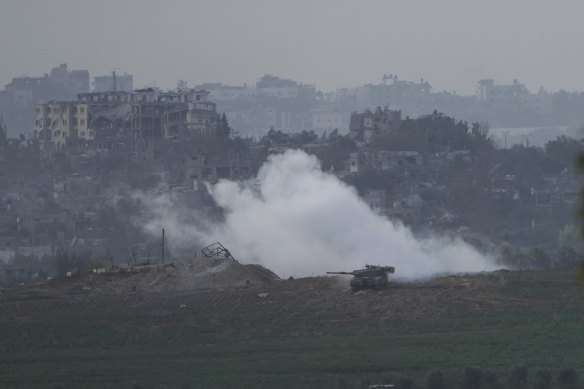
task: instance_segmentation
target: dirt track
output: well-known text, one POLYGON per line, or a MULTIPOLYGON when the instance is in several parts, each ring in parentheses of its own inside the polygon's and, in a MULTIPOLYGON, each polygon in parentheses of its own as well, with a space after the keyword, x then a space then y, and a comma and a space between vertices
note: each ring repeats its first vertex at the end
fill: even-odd
POLYGON ((142 326, 209 321, 232 327, 247 327, 257 329, 294 323, 318 324, 323 330, 370 321, 380 322, 397 319, 437 318, 470 312, 555 306, 569 300, 578 304, 584 303, 584 288, 566 273, 528 272, 497 272, 493 273, 462 276, 448 276, 416 283, 392 283, 386 291, 349 292, 348 277, 316 277, 293 280, 279 280, 250 283, 244 286, 176 291, 170 290, 134 288, 135 284, 127 274, 93 274, 22 286, 5 290, 0 295, 0 321, 36 321, 59 320, 89 322, 106 322, 123 326, 142 326))

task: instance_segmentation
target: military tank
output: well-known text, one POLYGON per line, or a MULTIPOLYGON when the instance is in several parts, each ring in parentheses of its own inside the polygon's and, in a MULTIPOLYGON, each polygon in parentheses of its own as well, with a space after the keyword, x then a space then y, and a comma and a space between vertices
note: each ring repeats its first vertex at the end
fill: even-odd
POLYGON ((327 272, 327 274, 346 275, 352 275, 353 277, 350 281, 350 287, 353 292, 366 289, 382 290, 388 288, 388 273, 395 273, 395 267, 389 266, 368 265, 366 264, 364 268, 352 271, 353 272, 327 272))

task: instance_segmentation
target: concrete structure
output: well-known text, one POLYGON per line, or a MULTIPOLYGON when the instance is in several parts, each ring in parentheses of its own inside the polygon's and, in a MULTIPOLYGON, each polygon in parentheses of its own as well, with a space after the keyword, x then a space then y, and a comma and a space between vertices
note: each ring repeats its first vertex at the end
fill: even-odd
POLYGON ((301 86, 295 81, 287 79, 281 79, 278 77, 270 75, 265 75, 260 78, 256 84, 256 88, 259 95, 276 97, 279 98, 296 98, 299 94, 299 89, 301 86))
POLYGON ((350 119, 350 124, 349 129, 350 133, 354 139, 367 143, 371 143, 376 136, 392 131, 398 131, 401 120, 401 111, 391 110, 390 111, 387 106, 382 109, 379 107, 374 111, 366 110, 362 113, 352 112, 350 119))
POLYGON ((395 169, 405 169, 417 167, 421 167, 423 163, 421 156, 417 151, 393 151, 371 150, 363 150, 358 152, 350 153, 349 158, 349 171, 355 173, 367 169, 388 171, 395 169))
POLYGON ((196 153, 184 157, 185 177, 185 182, 193 182, 196 188, 199 182, 208 181, 215 181, 219 179, 249 179, 252 171, 252 162, 249 157, 238 153, 220 154, 196 153))
POLYGON ((87 104, 72 102, 51 102, 49 103, 37 105, 35 112, 35 136, 42 141, 43 149, 48 150, 60 149, 65 146, 67 142, 76 139, 93 140, 95 135, 94 131, 88 127, 89 125, 88 108, 87 104))
POLYGON ((48 100, 69 100, 74 98, 77 93, 89 92, 89 70, 69 70, 67 64, 62 64, 58 67, 53 68, 49 74, 45 74, 44 77, 29 77, 27 76, 15 78, 10 83, 5 86, 5 90, 13 92, 15 101, 17 101, 21 104, 31 104, 48 100))
POLYGON ((515 99, 529 94, 524 84, 519 83, 516 79, 511 85, 495 85, 493 79, 484 79, 479 81, 477 87, 476 100, 479 105, 493 102, 497 102, 499 104, 505 104, 515 99))
POLYGON ((338 130, 340 134, 345 134, 349 131, 348 125, 350 122, 350 113, 341 113, 333 112, 321 111, 319 112, 314 112, 312 115, 312 129, 316 132, 330 131, 336 129, 338 130))
POLYGON ((124 73, 124 75, 117 75, 115 71, 111 75, 99 76, 94 77, 93 86, 93 92, 123 91, 129 92, 133 91, 133 76, 129 74, 124 73))
POLYGON ((43 148, 49 151, 61 149, 69 142, 82 141, 104 141, 113 139, 154 140, 177 138, 187 138, 193 135, 209 134, 217 129, 218 117, 214 103, 208 100, 208 92, 204 91, 188 90, 176 92, 161 92, 150 88, 131 92, 119 91, 84 93, 78 94, 77 102, 51 102, 37 105, 35 115, 35 136, 43 142, 43 148))

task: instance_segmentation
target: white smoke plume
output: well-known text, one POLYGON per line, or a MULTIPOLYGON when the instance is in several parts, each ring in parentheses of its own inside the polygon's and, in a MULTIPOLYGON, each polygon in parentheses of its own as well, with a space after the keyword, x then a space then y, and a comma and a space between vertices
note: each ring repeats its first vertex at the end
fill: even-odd
POLYGON ((219 224, 205 227, 195 224, 183 225, 184 211, 172 211, 165 208, 168 198, 154 199, 160 212, 158 221, 150 225, 158 231, 161 224, 171 225, 180 238, 182 230, 187 245, 195 239, 209 242, 222 241, 242 262, 262 264, 282 276, 306 276, 323 274, 327 271, 351 271, 367 264, 396 266, 395 278, 413 280, 444 273, 471 272, 494 270, 494 265, 490 260, 462 241, 438 239, 416 240, 408 229, 374 213, 358 196, 355 190, 332 175, 322 172, 318 160, 301 151, 289 150, 283 154, 272 156, 260 170, 254 185, 223 180, 215 185, 209 185, 208 189, 217 204, 225 210, 225 220, 219 224))

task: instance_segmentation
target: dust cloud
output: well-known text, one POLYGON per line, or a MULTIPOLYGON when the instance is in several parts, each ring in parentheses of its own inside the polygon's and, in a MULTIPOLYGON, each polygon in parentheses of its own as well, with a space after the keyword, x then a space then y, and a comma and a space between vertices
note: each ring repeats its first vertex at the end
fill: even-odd
POLYGON ((495 270, 493 262, 462 241, 436 238, 417 240, 409 229, 373 212, 359 197, 355 190, 332 175, 322 172, 318 159, 299 150, 290 150, 282 154, 271 156, 258 173, 257 179, 243 183, 223 180, 214 185, 208 184, 207 189, 217 204, 225 210, 224 220, 214 224, 201 225, 196 215, 189 217, 188 211, 178 209, 166 194, 150 200, 157 210, 159 218, 145 225, 158 232, 161 224, 173 230, 175 246, 192 245, 194 240, 210 242, 221 241, 244 263, 259 263, 283 277, 321 275, 328 271, 350 271, 368 264, 396 266, 395 279, 411 280, 431 277, 438 274, 495 270))

